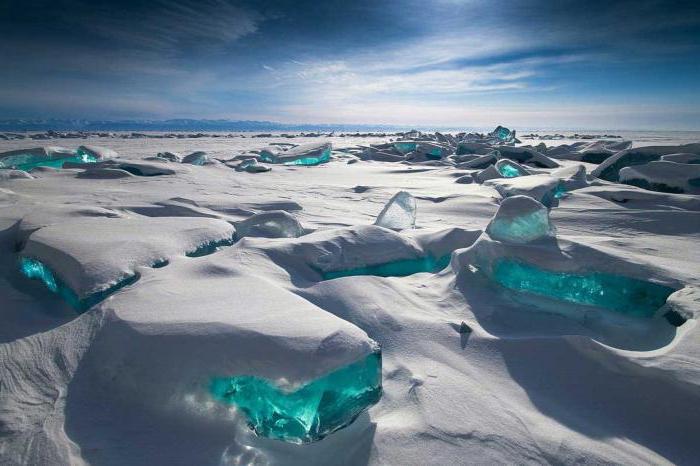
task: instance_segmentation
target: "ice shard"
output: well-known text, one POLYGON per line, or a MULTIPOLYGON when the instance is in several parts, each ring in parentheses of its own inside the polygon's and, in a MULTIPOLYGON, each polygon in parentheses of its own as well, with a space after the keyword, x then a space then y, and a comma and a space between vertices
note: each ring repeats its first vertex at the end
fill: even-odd
POLYGON ((405 191, 400 191, 393 196, 380 213, 375 221, 375 225, 390 229, 397 230, 410 229, 415 227, 416 217, 416 200, 411 194, 405 191))
POLYGON ((499 125, 494 131, 489 134, 489 136, 493 137, 503 142, 514 142, 515 138, 515 131, 512 131, 505 127, 499 125))
POLYGON ((209 161, 209 157, 207 153, 202 151, 197 151, 183 157, 182 159, 182 163, 196 165, 200 166, 203 165, 209 161))
POLYGON ((246 219, 235 224, 237 238, 250 237, 281 238, 295 238, 304 235, 304 229, 296 217, 288 212, 280 210, 275 210, 256 214, 246 219))
POLYGON ((235 167, 235 171, 244 171, 250 173, 257 173, 266 172, 271 170, 271 168, 265 165, 261 164, 255 159, 250 159, 244 160, 235 167))
POLYGON ((398 141, 393 143, 393 147, 400 152, 404 154, 417 150, 417 141, 398 141))
POLYGON ((517 195, 504 199, 495 215, 487 227, 486 232, 494 239, 505 243, 520 244, 529 242, 554 235, 554 228, 550 225, 548 210, 543 204, 528 196, 517 195))
POLYGON ((531 173, 526 169, 517 163, 507 159, 501 159, 496 162, 495 167, 502 176, 508 178, 530 175, 531 173))
POLYGON ((214 398, 225 403, 234 405, 246 416, 248 426, 259 436, 281 440, 292 443, 306 443, 320 440, 331 433, 349 425, 363 412, 379 400, 382 392, 381 369, 381 353, 378 349, 363 359, 334 371, 293 390, 283 390, 267 379, 250 376, 219 377, 211 380, 210 391, 214 398))

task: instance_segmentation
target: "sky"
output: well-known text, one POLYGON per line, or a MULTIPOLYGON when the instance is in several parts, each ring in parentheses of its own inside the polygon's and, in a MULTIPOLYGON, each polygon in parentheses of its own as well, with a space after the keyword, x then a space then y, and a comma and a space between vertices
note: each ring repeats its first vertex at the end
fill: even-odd
POLYGON ((288 123, 369 124, 469 127, 508 126, 534 128, 650 129, 700 130, 700 1, 443 0, 315 0, 178 0, 124 1, 88 0, 0 0, 0 118, 168 119, 175 118, 266 120, 288 123))

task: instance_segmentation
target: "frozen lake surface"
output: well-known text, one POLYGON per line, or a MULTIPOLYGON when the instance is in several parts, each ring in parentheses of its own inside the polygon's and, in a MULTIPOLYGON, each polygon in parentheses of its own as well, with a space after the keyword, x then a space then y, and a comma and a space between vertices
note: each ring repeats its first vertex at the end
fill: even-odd
MULTIPOLYGON (((48 145, 89 151, 97 162, 23 171, 0 169, 0 458, 2 464, 184 465, 435 464, 533 464, 554 463, 693 464, 700 455, 700 336, 696 323, 700 308, 700 199, 695 155, 700 154, 699 132, 586 132, 620 136, 595 145, 596 139, 523 140, 513 146, 475 137, 427 134, 376 136, 141 138, 0 139, 0 153, 48 145)), ((572 134, 581 131, 524 129, 518 135, 572 134)))

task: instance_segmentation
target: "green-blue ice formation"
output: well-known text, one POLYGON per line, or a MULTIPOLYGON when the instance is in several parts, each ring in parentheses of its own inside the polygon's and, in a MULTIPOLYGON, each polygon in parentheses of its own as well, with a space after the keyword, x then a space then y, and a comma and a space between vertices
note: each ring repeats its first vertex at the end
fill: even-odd
POLYGON ((527 263, 512 259, 498 259, 492 266, 492 279, 506 288, 518 291, 583 305, 605 308, 630 316, 649 318, 653 316, 675 290, 667 286, 628 277, 599 272, 575 273, 547 270, 527 263))
POLYGON ((107 289, 92 294, 85 297, 81 298, 72 290, 54 275, 54 273, 42 262, 36 259, 27 257, 21 257, 19 263, 20 272, 27 278, 41 280, 50 291, 57 294, 77 311, 82 313, 102 301, 115 292, 124 287, 134 283, 139 279, 139 275, 135 274, 128 276, 107 289))
POLYGON ((293 158, 288 156, 284 153, 274 155, 268 152, 262 152, 260 155, 260 159, 265 162, 290 166, 300 165, 303 166, 312 166, 328 162, 331 156, 331 147, 329 146, 321 151, 318 155, 302 156, 293 158))
POLYGON ((12 155, 0 159, 0 169, 6 168, 27 171, 37 167, 43 167, 62 168, 64 164, 68 162, 79 163, 95 163, 98 159, 84 151, 80 151, 54 153, 47 156, 42 154, 30 153, 12 155))
POLYGON ((512 196, 503 200, 497 213, 487 227, 487 232, 491 238, 502 242, 519 244, 526 243, 542 238, 554 235, 554 230, 550 224, 548 211, 544 205, 527 196, 512 196))
POLYGON ((447 254, 437 259, 430 255, 424 257, 413 259, 405 259, 381 264, 359 267, 345 270, 329 271, 321 272, 323 280, 329 280, 342 277, 366 275, 372 276, 389 277, 403 277, 418 273, 428 272, 433 273, 439 272, 449 265, 452 254, 447 254))
POLYGON ((497 138, 501 141, 506 142, 510 142, 514 141, 515 137, 515 132, 508 129, 502 126, 498 126, 490 135, 497 138))
POLYGON ((212 241, 204 243, 200 245, 194 250, 186 253, 186 257, 200 257, 208 255, 213 253, 217 251, 220 247, 229 246, 233 245, 236 242, 235 233, 233 237, 227 238, 212 241))
POLYGON ((417 143, 414 141, 398 141, 393 143, 394 148, 400 152, 404 154, 407 153, 414 151, 417 149, 417 143))
POLYGON ((553 197, 556 199, 560 199, 564 197, 567 193, 566 187, 564 183, 560 182, 555 189, 553 193, 553 197))
POLYGON ((515 167, 511 165, 507 164, 504 164, 499 167, 497 167, 498 170, 501 175, 507 178, 511 178, 521 176, 521 174, 519 170, 515 167))
POLYGON ((361 413, 379 400, 382 392, 381 367, 381 352, 377 350, 361 360, 336 370, 290 391, 284 390, 265 379, 252 376, 217 377, 211 381, 210 392, 214 398, 228 404, 234 405, 246 415, 248 425, 257 435, 293 443, 306 443, 316 441, 352 423, 361 413))

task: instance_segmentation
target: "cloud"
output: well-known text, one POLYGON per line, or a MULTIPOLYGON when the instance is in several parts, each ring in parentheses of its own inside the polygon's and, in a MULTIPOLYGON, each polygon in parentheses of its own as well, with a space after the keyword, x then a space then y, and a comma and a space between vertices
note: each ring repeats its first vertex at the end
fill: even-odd
POLYGON ((155 50, 160 53, 174 53, 192 48, 206 48, 210 49, 228 45, 242 37, 257 32, 258 24, 265 19, 259 12, 230 3, 224 0, 201 0, 197 1, 183 0, 172 2, 159 0, 150 4, 148 9, 136 12, 130 10, 122 11, 116 9, 109 12, 92 12, 86 20, 81 21, 81 27, 117 44, 134 48, 155 50))

